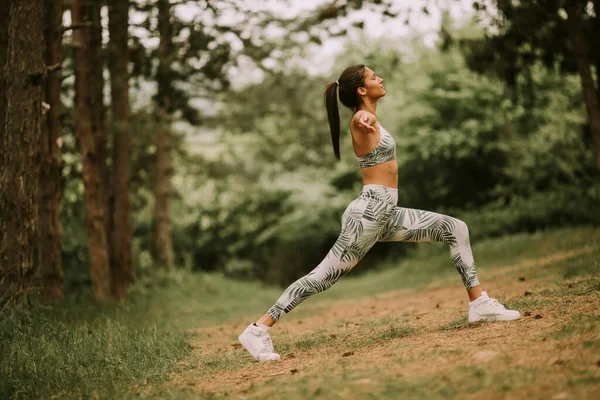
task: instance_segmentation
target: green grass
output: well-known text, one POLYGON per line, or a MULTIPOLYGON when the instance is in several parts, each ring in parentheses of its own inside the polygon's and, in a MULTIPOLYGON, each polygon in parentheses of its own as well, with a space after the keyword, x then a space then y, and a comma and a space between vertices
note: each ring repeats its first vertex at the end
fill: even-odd
POLYGON ((597 253, 595 254, 587 254, 572 258, 563 263, 562 268, 563 272, 563 276, 565 279, 569 279, 581 276, 600 274, 600 258, 597 253))
MULTIPOLYGON (((141 382, 159 382, 179 368, 178 363, 191 354, 185 329, 214 323, 265 308, 280 291, 276 288, 263 288, 262 284, 232 281, 218 275, 201 275, 178 271, 168 274, 159 274, 152 282, 143 280, 129 293, 129 301, 123 305, 98 306, 88 299, 77 297, 67 298, 63 305, 51 307, 34 304, 30 310, 3 309, 0 313, 0 398, 115 398, 127 390, 127 386, 141 382)), ((201 369, 223 369, 226 363, 218 363, 218 358, 201 365, 201 369)))
POLYGON ((551 336, 555 339, 564 339, 579 335, 588 332, 598 332, 600 329, 600 314, 594 314, 590 315, 586 314, 579 314, 572 316, 571 320, 551 336))
POLYGON ((440 325, 438 329, 442 331, 447 331, 464 329, 478 326, 480 324, 469 324, 467 316, 466 316, 459 318, 452 321, 446 324, 444 324, 440 325))
POLYGON ((518 310, 522 313, 527 312, 532 312, 548 304, 551 301, 547 299, 535 298, 521 298, 523 299, 518 299, 503 301, 501 302, 509 309, 518 310))
POLYGON ((297 349, 304 350, 319 346, 325 344, 333 339, 331 336, 326 336, 322 334, 317 334, 319 335, 306 336, 296 341, 294 345, 297 349))
POLYGON ((380 340, 386 341, 398 338, 402 338, 410 336, 415 333, 415 329, 411 327, 407 326, 398 326, 392 325, 385 329, 377 333, 375 337, 380 340))
POLYGON ((111 319, 99 317, 93 320, 84 321, 80 324, 72 320, 65 322, 54 320, 41 310, 20 313, 5 310, 1 315, 0 330, 0 398, 47 398, 53 396, 57 398, 113 397, 133 381, 158 381, 165 378, 168 373, 175 369, 177 361, 182 360, 189 352, 187 343, 182 333, 160 332, 155 328, 139 328, 124 325, 111 319))

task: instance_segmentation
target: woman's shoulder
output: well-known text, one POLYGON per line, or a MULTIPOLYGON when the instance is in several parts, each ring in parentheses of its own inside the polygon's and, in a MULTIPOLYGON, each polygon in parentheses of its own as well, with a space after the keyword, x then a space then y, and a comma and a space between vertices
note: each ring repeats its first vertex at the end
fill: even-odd
POLYGON ((364 110, 360 110, 355 113, 354 114, 352 118, 352 122, 357 122, 361 117, 366 116, 370 118, 372 117, 373 118, 378 121, 376 115, 375 115, 368 111, 364 110))

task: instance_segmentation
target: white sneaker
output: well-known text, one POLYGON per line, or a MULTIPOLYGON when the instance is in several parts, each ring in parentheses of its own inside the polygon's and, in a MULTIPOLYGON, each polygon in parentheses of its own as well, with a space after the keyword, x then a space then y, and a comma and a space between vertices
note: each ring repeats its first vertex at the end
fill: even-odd
POLYGON ((507 321, 519 319, 521 315, 518 311, 508 310, 495 299, 488 297, 488 294, 484 291, 480 297, 474 301, 469 303, 468 322, 472 323, 480 321, 507 321))
POLYGON ((238 338, 240 342, 250 353, 257 361, 271 361, 280 359, 280 355, 274 352, 272 341, 268 332, 271 328, 265 325, 257 326, 251 323, 238 338))

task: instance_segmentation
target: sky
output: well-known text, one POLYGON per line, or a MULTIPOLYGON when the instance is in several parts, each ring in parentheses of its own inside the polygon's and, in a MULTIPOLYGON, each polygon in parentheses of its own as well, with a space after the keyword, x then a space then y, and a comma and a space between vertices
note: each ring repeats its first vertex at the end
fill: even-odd
MULTIPOLYGON (((431 45, 435 43, 440 26, 442 10, 446 10, 454 21, 468 20, 473 15, 472 0, 393 0, 392 11, 400 13, 398 18, 384 20, 380 13, 364 9, 353 13, 344 23, 348 25, 357 20, 364 20, 365 24, 362 32, 366 37, 375 41, 380 37, 391 38, 421 37, 425 44, 431 45), (406 25, 407 12, 410 7, 418 11, 412 13, 406 25), (427 14, 420 11, 425 5, 429 5, 427 14)), ((309 12, 325 4, 332 3, 333 0, 245 0, 240 3, 249 10, 268 10, 280 16, 290 18, 309 12)), ((308 56, 298 60, 299 65, 304 65, 309 74, 325 74, 332 70, 335 54, 344 50, 344 38, 332 38, 324 41, 323 46, 313 46, 308 56)), ((240 87, 249 83, 261 81, 264 73, 249 61, 242 61, 230 74, 233 86, 240 87)), ((170 0, 179 3, 175 9, 178 17, 184 20, 191 20, 208 14, 199 6, 192 1, 170 0)), ((149 101, 156 87, 150 82, 141 82, 141 88, 134 97, 134 108, 144 107, 149 101)), ((158 46, 158 37, 150 37, 145 30, 131 26, 132 32, 137 36, 146 37, 143 41, 148 48, 158 46)), ((238 13, 225 16, 223 23, 234 23, 245 16, 238 13)), ((144 14, 132 12, 129 17, 132 24, 139 23, 145 18, 144 14)), ((212 108, 212 104, 207 104, 198 98, 195 105, 206 110, 212 108)), ((103 7, 103 25, 108 26, 108 13, 106 7, 103 7)), ((63 24, 68 27, 71 22, 69 13, 65 13, 63 24)), ((105 44, 109 41, 107 29, 104 33, 105 44)), ((213 0, 213 4, 219 4, 219 0, 213 0)), ((345 0, 335 0, 338 3, 345 0)))
MULTIPOLYGON (((472 5, 474 0, 392 0, 393 5, 392 10, 399 13, 399 17, 392 19, 384 19, 381 14, 364 8, 354 13, 342 23, 348 25, 357 20, 365 20, 363 34, 374 41, 381 37, 392 38, 412 37, 419 36, 428 45, 434 45, 440 26, 442 10, 448 11, 452 19, 457 21, 469 19, 473 13, 472 5), (403 22, 407 19, 409 7, 415 10, 408 19, 408 25, 403 22), (428 15, 419 10, 428 5, 428 15)), ((268 10, 282 17, 291 18, 314 10, 321 6, 334 2, 339 3, 346 0, 245 0, 239 3, 251 11, 268 10)), ((310 57, 298 62, 304 62, 309 73, 314 74, 323 74, 331 69, 335 54, 343 51, 343 38, 326 39, 322 46, 313 46, 310 57)), ((262 80, 262 72, 252 67, 250 62, 242 62, 238 68, 232 71, 232 80, 235 87, 262 80)), ((170 0, 179 3, 175 8, 178 18, 185 20, 192 20, 206 14, 203 9, 192 1, 170 0)), ((146 37, 143 41, 148 48, 158 46, 158 37, 149 37, 147 32, 140 28, 131 27, 132 31, 136 36, 146 37)), ((144 14, 132 12, 129 17, 132 24, 139 23, 145 18, 144 14)), ((224 17, 223 23, 234 23, 245 16, 232 14, 224 17)), ((103 8, 103 24, 108 25, 107 9, 103 8)), ((64 23, 67 27, 71 22, 69 13, 65 13, 64 23)), ((109 40, 107 30, 104 34, 105 44, 109 40)), ((272 60, 267 60, 266 65, 273 64, 272 60)), ((219 0, 213 0, 213 4, 219 4, 219 0)))
MULTIPOLYGON (((357 20, 365 20, 363 32, 369 39, 376 40, 381 37, 390 38, 421 37, 425 44, 433 46, 437 38, 442 16, 442 10, 446 10, 454 21, 468 20, 473 14, 473 0, 393 0, 393 6, 392 11, 398 12, 399 17, 392 19, 384 19, 380 13, 365 9, 353 13, 344 23, 348 25, 357 20), (427 14, 421 11, 425 5, 429 5, 427 14), (411 14, 407 11, 411 8, 416 11, 411 14), (408 18, 408 25, 404 22, 408 18)), ((251 10, 268 10, 283 17, 292 18, 332 2, 332 0, 247 0, 243 3, 251 10)), ((297 61, 304 64, 310 74, 322 74, 331 70, 336 54, 344 50, 344 38, 332 38, 324 42, 322 46, 314 46, 311 51, 311 56, 297 61)), ((262 71, 254 69, 242 62, 238 72, 235 68, 232 73, 236 76, 245 77, 240 80, 233 79, 234 86, 240 86, 246 83, 260 81, 262 77, 262 71)), ((183 7, 179 11, 185 15, 193 15, 193 9, 183 7)), ((269 67, 269 59, 265 64, 269 67)))

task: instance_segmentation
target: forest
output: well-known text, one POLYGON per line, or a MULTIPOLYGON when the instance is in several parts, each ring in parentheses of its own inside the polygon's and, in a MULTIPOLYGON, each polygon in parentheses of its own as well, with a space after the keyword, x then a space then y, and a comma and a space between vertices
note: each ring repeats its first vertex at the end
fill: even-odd
MULTIPOLYGON (((472 243, 504 241, 507 237, 592 229, 588 242, 596 250, 600 217, 600 0, 416 0, 330 0, 308 2, 289 0, 6 0, 0 4, 0 355, 0 395, 5 398, 121 397, 123 387, 155 375, 164 378, 190 350, 181 331, 195 326, 186 319, 162 323, 155 306, 168 303, 181 310, 206 301, 196 318, 212 325, 218 312, 233 318, 260 312, 273 299, 252 301, 242 308, 216 301, 226 294, 238 303, 263 287, 270 296, 315 268, 340 234, 340 219, 348 203, 360 193, 362 182, 349 133, 350 110, 342 111, 341 160, 334 158, 323 99, 324 88, 348 65, 364 63, 384 78, 388 94, 380 101, 378 116, 397 142, 399 205, 456 216, 467 223, 472 243), (72 354, 66 364, 67 379, 50 370, 63 351, 72 354), (374 25, 405 32, 401 35, 371 33, 374 25), (139 357, 118 358, 136 346, 139 357), (111 347, 105 358, 93 358, 107 346, 111 347), (97 333, 105 339, 87 343, 97 333)), ((386 273, 401 260, 418 260, 422 245, 378 243, 351 274, 357 279, 386 273)), ((590 263, 597 286, 598 255, 590 263)))

